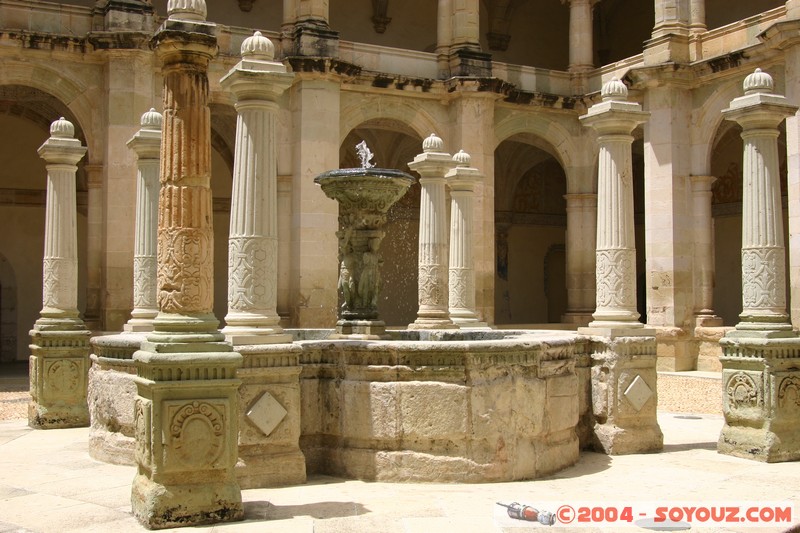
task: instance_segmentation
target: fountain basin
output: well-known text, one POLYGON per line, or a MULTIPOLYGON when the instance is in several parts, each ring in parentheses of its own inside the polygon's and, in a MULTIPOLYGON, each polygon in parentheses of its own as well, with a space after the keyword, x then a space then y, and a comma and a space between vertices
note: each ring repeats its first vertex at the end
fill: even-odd
MULTIPOLYGON (((379 481, 484 482, 532 479, 548 475, 576 463, 579 452, 579 434, 588 431, 586 412, 589 404, 588 371, 580 361, 587 358, 587 338, 570 332, 453 332, 392 331, 393 340, 377 341, 320 339, 321 331, 294 331, 296 338, 316 337, 287 344, 241 347, 244 364, 237 374, 243 382, 239 392, 239 463, 235 469, 243 489, 303 483, 307 472, 379 481), (282 417, 269 435, 257 426, 250 414, 267 399, 282 417)), ((128 418, 132 421, 133 396, 126 408, 118 392, 127 380, 132 387, 134 375, 114 369, 109 357, 95 357, 89 386, 94 407, 90 450, 93 457, 111 462, 132 463, 134 438, 128 418), (114 401, 117 421, 107 408, 96 425, 97 406, 114 401)), ((107 341, 95 338, 93 346, 107 341)))

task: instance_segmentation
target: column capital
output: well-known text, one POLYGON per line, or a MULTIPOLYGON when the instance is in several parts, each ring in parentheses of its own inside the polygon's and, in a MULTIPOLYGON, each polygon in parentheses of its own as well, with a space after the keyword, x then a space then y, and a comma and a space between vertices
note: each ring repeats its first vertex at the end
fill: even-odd
POLYGON ((274 101, 291 86, 295 75, 288 72, 286 66, 282 63, 274 61, 274 46, 272 42, 258 31, 253 35, 244 41, 241 48, 242 60, 227 73, 220 81, 222 89, 232 91, 238 102, 259 100, 274 101))
POLYGON ((462 150, 453 156, 454 168, 448 171, 445 177, 452 192, 458 192, 465 191, 469 192, 474 191, 475 185, 483 179, 482 173, 476 168, 469 166, 471 161, 471 156, 462 150))
POLYGON ((74 138, 74 125, 62 117, 52 123, 50 129, 51 136, 45 142, 38 150, 39 155, 49 165, 76 165, 84 156, 87 150, 78 139, 74 138))
POLYGON ((446 173, 456 165, 450 153, 444 152, 444 143, 437 135, 433 133, 423 141, 423 153, 416 155, 414 160, 408 163, 410 169, 420 174, 422 183, 423 180, 444 179, 446 173))
POLYGON ((800 44, 800 19, 794 19, 775 23, 758 35, 758 39, 770 48, 782 50, 786 50, 791 48, 800 44))
POLYGON ((745 94, 731 101, 730 107, 722 111, 724 118, 739 123, 745 131, 757 129, 776 129, 784 119, 795 114, 798 107, 790 104, 784 96, 772 92, 773 86, 772 77, 760 69, 756 69, 754 73, 750 74, 743 83, 745 94))
POLYGON ((601 135, 629 134, 639 125, 647 121, 651 113, 640 110, 641 106, 637 103, 627 101, 628 91, 626 86, 616 77, 603 85, 601 102, 590 107, 587 113, 579 118, 585 125, 594 129, 601 135))
POLYGON ((141 117, 141 129, 127 142, 127 146, 134 151, 139 159, 158 159, 160 155, 162 118, 162 115, 152 108, 141 117))

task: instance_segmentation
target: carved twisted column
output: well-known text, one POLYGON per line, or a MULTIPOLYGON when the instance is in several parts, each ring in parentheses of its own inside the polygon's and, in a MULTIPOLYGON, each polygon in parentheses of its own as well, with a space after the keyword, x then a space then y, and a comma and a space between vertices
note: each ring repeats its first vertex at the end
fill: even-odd
POLYGON ((169 0, 168 18, 152 39, 164 80, 164 110, 158 233, 158 315, 154 322, 154 330, 133 357, 138 369, 135 423, 137 473, 132 488, 133 515, 148 528, 154 529, 242 519, 241 492, 234 473, 237 456, 239 378, 235 374, 243 359, 224 340, 213 313, 213 237, 210 180, 210 121, 207 68, 217 51, 214 25, 205 22, 204 0, 169 0))
POLYGON ((718 443, 718 452, 769 462, 800 460, 800 426, 796 423, 800 413, 800 339, 793 330, 786 311, 785 258, 777 141, 780 122, 796 113, 797 107, 789 104, 783 96, 774 94, 772 77, 757 68, 744 82, 745 95, 733 100, 722 116, 741 124, 744 144, 742 223, 742 287, 743 307, 740 323, 720 341, 722 348, 723 411, 725 422, 718 443))
POLYGON ((77 164, 84 156, 87 150, 74 136, 75 132, 73 124, 62 118, 52 123, 49 138, 37 151, 45 161, 48 175, 47 181, 43 273, 43 308, 31 332, 30 381, 31 402, 28 407, 28 422, 31 427, 44 429, 87 426, 89 421, 86 390, 89 361, 89 333, 77 310, 78 282, 76 180, 77 164))
POLYGON ((456 166, 447 173, 446 177, 451 190, 451 214, 449 268, 449 308, 451 320, 462 329, 489 329, 487 324, 481 321, 475 307, 475 276, 472 243, 474 236, 473 230, 475 186, 482 178, 478 169, 470 167, 471 157, 462 150, 452 157, 456 166))
POLYGON ((228 263, 228 312, 223 332, 234 345, 290 342, 291 336, 283 333, 277 311, 277 282, 278 268, 276 112, 278 108, 276 100, 291 84, 293 77, 281 63, 274 62, 274 45, 257 31, 254 36, 245 40, 242 46, 242 60, 221 81, 222 87, 234 93, 238 113, 236 147, 234 164, 228 263))
POLYGON ((663 435, 657 422, 656 343, 654 331, 642 327, 636 307, 636 286, 633 193, 631 156, 632 130, 649 116, 638 104, 627 101, 627 87, 615 78, 604 85, 601 92, 604 101, 591 107, 581 120, 597 132, 599 148, 598 171, 596 266, 596 309, 588 328, 580 328, 580 332, 591 336, 592 370, 592 407, 595 418, 594 447, 610 454, 637 453, 660 450, 663 445, 663 435))
POLYGON ((456 327, 448 316, 447 244, 447 226, 446 183, 445 175, 453 165, 450 154, 443 152, 443 141, 432 133, 423 143, 423 153, 418 155, 409 164, 409 168, 419 173, 421 190, 419 236, 418 277, 418 293, 419 305, 418 316, 414 323, 409 325, 409 329, 448 329, 456 327))
POLYGON ((134 242, 134 264, 133 291, 134 307, 131 314, 131 318, 125 325, 124 330, 133 332, 152 331, 154 320, 158 314, 157 291, 157 237, 159 180, 162 116, 152 109, 141 117, 141 129, 128 143, 129 148, 136 152, 138 160, 135 237, 134 242))

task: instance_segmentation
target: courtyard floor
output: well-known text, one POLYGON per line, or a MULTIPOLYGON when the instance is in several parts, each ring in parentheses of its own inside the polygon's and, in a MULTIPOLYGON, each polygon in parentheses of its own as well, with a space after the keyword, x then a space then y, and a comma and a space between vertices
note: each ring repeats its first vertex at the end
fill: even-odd
MULTIPOLYGON (((650 520, 634 520, 630 525, 620 518, 604 526, 568 527, 558 523, 554 527, 514 520, 495 502, 517 502, 553 512, 565 504, 579 513, 581 506, 598 509, 609 518, 629 505, 635 513, 653 506, 682 507, 793 505, 794 528, 790 523, 765 527, 692 527, 691 531, 800 531, 800 462, 767 464, 716 454, 716 442, 723 420, 719 416, 661 413, 658 418, 666 439, 663 453, 612 457, 585 451, 576 465, 543 480, 492 484, 405 484, 371 483, 315 475, 303 486, 242 491, 246 516, 243 522, 188 529, 219 532, 344 533, 455 533, 516 532, 536 530, 613 531, 677 530, 677 526, 657 526, 650 520)), ((0 381, 0 424, 0 532, 97 531, 119 533, 144 531, 130 513, 130 489, 135 467, 104 464, 88 456, 88 428, 41 431, 28 429, 22 408, 28 400, 19 376, 5 375, 0 381)))

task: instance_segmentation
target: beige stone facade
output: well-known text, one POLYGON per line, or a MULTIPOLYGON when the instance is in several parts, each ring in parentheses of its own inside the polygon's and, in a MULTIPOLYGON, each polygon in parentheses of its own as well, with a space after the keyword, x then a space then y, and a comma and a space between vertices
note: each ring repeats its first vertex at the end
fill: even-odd
MULTIPOLYGON (((235 96, 219 82, 240 60, 241 43, 258 28, 276 44, 276 56, 294 75, 291 87, 277 98, 277 310, 283 327, 332 327, 335 323, 337 271, 336 206, 312 181, 321 171, 358 165, 354 145, 365 139, 375 153, 377 166, 405 170, 430 133, 442 138, 445 152, 464 150, 485 177, 475 189, 473 256, 476 314, 489 325, 587 324, 594 312, 598 137, 578 119, 600 100, 601 85, 617 76, 650 117, 632 133, 637 309, 642 321, 658 332, 659 369, 680 370, 713 366, 715 340, 738 322, 741 309, 742 142, 739 127, 720 114, 741 91, 742 80, 758 66, 775 78, 775 91, 800 104, 796 27, 800 9, 793 0, 721 1, 624 0, 527 2, 429 1, 363 4, 305 0, 238 2, 227 0, 208 5, 208 20, 217 24, 219 55, 210 63, 211 187, 213 198, 213 309, 218 320, 226 316, 227 256, 236 138, 235 96)), ((27 358, 28 331, 38 315, 44 236, 45 165, 36 155, 51 122, 62 115, 75 124, 76 136, 88 149, 77 173, 78 309, 94 331, 120 331, 133 310, 137 156, 126 144, 140 128, 140 117, 152 107, 163 112, 163 79, 149 41, 166 15, 166 1, 73 0, 54 3, 24 0, 0 3, 0 154, 0 214, 6 229, 0 236, 0 332, 3 361, 27 358)), ((406 326, 418 317, 419 184, 389 213, 380 314, 388 326, 406 326)), ((800 318, 800 251, 797 119, 791 116, 778 134, 780 175, 786 234, 787 307, 795 326, 800 318)))

